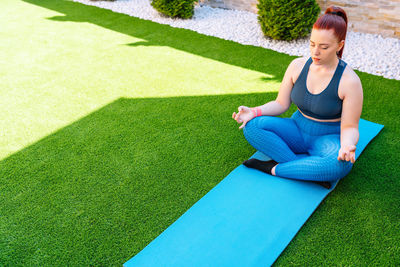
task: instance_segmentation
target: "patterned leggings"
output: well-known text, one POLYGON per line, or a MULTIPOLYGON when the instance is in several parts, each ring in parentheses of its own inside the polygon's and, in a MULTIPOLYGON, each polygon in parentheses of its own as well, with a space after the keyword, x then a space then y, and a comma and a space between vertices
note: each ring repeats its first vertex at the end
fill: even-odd
POLYGON ((340 122, 317 122, 304 117, 298 110, 289 118, 283 118, 267 116, 256 117, 247 123, 244 129, 244 135, 248 142, 255 148, 279 163, 275 169, 276 176, 301 180, 320 181, 334 181, 343 177, 349 173, 353 164, 350 162, 337 160, 338 154, 340 147, 340 122))

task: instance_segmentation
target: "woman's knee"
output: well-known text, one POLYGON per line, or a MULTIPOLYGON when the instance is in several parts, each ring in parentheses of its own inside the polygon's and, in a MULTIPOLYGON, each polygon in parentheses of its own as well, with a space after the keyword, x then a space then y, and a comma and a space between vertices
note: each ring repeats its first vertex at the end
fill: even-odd
POLYGON ((243 132, 246 139, 249 140, 249 138, 250 138, 260 130, 258 126, 258 122, 257 122, 260 118, 261 117, 256 117, 246 123, 245 127, 243 128, 243 132))
POLYGON ((256 117, 251 120, 247 122, 246 126, 243 128, 243 132, 245 137, 249 142, 252 140, 257 139, 257 141, 260 137, 260 135, 262 132, 264 133, 269 131, 269 126, 267 125, 271 124, 271 119, 269 119, 273 117, 267 116, 259 116, 261 117, 256 117))
POLYGON ((347 175, 351 170, 353 166, 353 165, 354 164, 349 161, 340 161, 338 160, 340 164, 339 171, 340 175, 340 179, 341 178, 347 175))
POLYGON ((260 130, 270 130, 274 128, 277 123, 278 120, 282 118, 278 118, 271 116, 259 116, 261 117, 256 117, 249 121, 247 123, 244 129, 247 131, 260 130))
POLYGON ((350 162, 337 160, 337 158, 336 158, 329 161, 331 164, 326 165, 326 171, 327 171, 326 175, 329 176, 327 180, 336 180, 340 179, 344 177, 351 171, 353 164, 350 162))
POLYGON ((347 161, 342 161, 337 159, 340 147, 340 139, 339 135, 328 135, 317 139, 314 143, 311 150, 308 152, 312 155, 318 156, 322 158, 323 165, 324 165, 328 174, 332 180, 336 180, 345 176, 351 171, 353 164, 347 161))

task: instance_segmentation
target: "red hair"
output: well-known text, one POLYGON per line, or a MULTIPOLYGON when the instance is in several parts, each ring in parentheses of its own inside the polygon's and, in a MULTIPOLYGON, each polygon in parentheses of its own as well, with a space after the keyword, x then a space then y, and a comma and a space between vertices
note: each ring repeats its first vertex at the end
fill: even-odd
MULTIPOLYGON (((333 29, 334 33, 338 40, 338 41, 345 40, 347 31, 347 16, 345 12, 342 8, 334 6, 328 7, 323 15, 319 17, 317 21, 313 24, 313 29, 323 29, 328 30, 333 29)), ((344 45, 338 53, 338 57, 341 58, 343 53, 344 45)))

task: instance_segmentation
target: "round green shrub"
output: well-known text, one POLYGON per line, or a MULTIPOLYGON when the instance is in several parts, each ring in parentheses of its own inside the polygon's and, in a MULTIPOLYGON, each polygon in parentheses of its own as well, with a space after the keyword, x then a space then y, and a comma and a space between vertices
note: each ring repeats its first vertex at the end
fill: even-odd
POLYGON ((157 11, 163 14, 173 18, 181 18, 185 19, 190 18, 193 16, 194 12, 194 3, 198 1, 199 0, 152 0, 151 4, 157 11))
POLYGON ((274 39, 283 40, 291 40, 306 36, 310 33, 310 31, 320 12, 320 8, 315 0, 260 0, 257 6, 258 10, 258 21, 264 34, 265 35, 274 39))

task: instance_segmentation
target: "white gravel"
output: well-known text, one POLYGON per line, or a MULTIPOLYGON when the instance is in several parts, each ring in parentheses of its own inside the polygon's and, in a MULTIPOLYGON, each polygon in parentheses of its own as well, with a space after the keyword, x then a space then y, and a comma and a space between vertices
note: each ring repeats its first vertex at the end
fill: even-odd
MULTIPOLYGON (((203 34, 237 42, 242 44, 258 46, 296 56, 309 56, 308 38, 289 42, 272 40, 264 37, 257 20, 257 14, 245 11, 231 10, 216 8, 204 5, 196 5, 193 19, 173 19, 158 13, 150 4, 150 0, 119 0, 114 2, 102 1, 94 2, 87 0, 73 0, 88 5, 96 6, 143 19, 153 21, 162 24, 167 24, 173 27, 189 29, 203 34)), ((365 72, 386 77, 387 78, 400 80, 400 40, 395 38, 385 38, 376 34, 368 34, 348 31, 343 58, 352 68, 365 72)))

